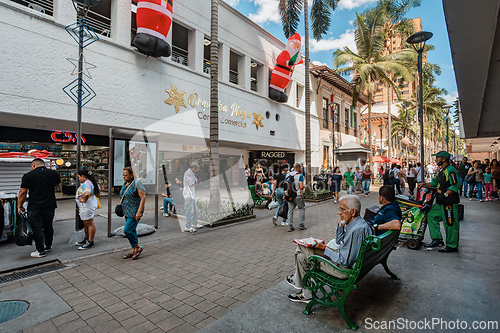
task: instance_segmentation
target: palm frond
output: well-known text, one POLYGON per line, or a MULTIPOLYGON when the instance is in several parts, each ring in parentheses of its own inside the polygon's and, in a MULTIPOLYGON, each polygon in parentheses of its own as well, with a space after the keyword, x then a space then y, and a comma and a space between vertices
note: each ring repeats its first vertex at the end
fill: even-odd
POLYGON ((298 27, 300 19, 300 13, 302 12, 303 2, 305 0, 279 0, 278 7, 279 12, 284 33, 287 39, 288 38, 295 33, 298 27))

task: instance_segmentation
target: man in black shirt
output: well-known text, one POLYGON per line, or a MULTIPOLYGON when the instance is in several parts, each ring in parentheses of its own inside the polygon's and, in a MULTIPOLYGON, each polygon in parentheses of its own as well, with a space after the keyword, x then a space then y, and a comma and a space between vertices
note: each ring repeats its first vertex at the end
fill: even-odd
POLYGON ((29 216, 37 251, 31 253, 31 257, 38 258, 45 257, 47 252, 51 251, 53 236, 53 227, 52 225, 56 208, 55 187, 60 185, 61 181, 57 172, 46 168, 45 163, 42 159, 37 158, 32 161, 31 165, 32 171, 25 174, 22 178, 21 187, 18 196, 18 209, 19 215, 25 211, 23 204, 26 200, 27 195, 29 192, 28 209, 28 215, 29 216))
MULTIPOLYGON (((282 164, 280 167, 280 173, 274 176, 273 188, 273 192, 277 200, 279 205, 272 219, 274 225, 277 226, 278 214, 280 208, 284 203, 283 198, 284 194, 283 183, 284 183, 288 173, 288 164, 282 164)), ((287 218, 283 218, 281 225, 284 226, 288 226, 286 219, 287 218)))

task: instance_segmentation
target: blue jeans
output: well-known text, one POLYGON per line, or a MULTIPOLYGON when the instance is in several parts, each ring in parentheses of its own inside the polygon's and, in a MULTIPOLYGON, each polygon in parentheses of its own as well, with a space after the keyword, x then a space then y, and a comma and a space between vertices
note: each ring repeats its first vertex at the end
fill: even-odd
POLYGON ((129 241, 132 248, 136 247, 138 244, 138 238, 136 229, 139 222, 135 218, 125 217, 126 222, 124 227, 124 231, 125 235, 129 241))
POLYGON ((477 189, 478 200, 482 200, 482 194, 483 186, 482 182, 475 182, 477 183, 473 184, 470 185, 469 192, 469 198, 472 198, 473 188, 474 190, 474 185, 478 188, 477 189))
POLYGON ((461 181, 460 194, 462 194, 463 193, 467 198, 469 189, 469 185, 468 183, 464 181, 464 177, 459 177, 460 181, 461 181), (462 193, 462 189, 463 187, 463 191, 462 193))
POLYGON ((197 216, 196 201, 193 199, 188 199, 190 198, 186 199, 185 198, 186 218, 186 229, 192 228, 193 227, 197 225, 197 216))
POLYGON ((365 192, 365 195, 368 195, 370 191, 370 185, 371 181, 370 179, 367 179, 363 180, 363 188, 365 192))
POLYGON ((401 183, 399 179, 395 179, 391 181, 391 185, 396 187, 396 190, 397 194, 402 194, 401 189, 401 183))
MULTIPOLYGON (((283 198, 284 192, 283 188, 277 188, 275 192, 275 194, 277 201, 279 205, 276 211, 275 216, 277 219, 278 217, 278 212, 281 207, 283 204, 284 203, 283 198)), ((283 222, 286 222, 286 218, 283 218, 283 222)))
POLYGON ((164 197, 163 200, 163 209, 164 213, 168 213, 168 211, 172 211, 174 206, 174 202, 172 197, 164 197))
POLYGON ((347 193, 350 194, 352 194, 353 188, 355 186, 351 185, 346 185, 347 189, 347 193))

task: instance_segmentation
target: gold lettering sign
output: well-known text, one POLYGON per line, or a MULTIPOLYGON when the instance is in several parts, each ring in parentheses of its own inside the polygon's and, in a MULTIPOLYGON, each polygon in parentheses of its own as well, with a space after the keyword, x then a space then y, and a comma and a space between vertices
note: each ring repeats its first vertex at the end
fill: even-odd
MULTIPOLYGON (((231 111, 229 115, 230 117, 241 118, 241 121, 238 121, 225 118, 220 119, 221 123, 239 127, 246 127, 245 119, 252 117, 252 113, 246 110, 242 110, 238 104, 234 103, 229 107, 221 101, 218 102, 218 109, 219 113, 229 113, 229 109, 231 111)), ((176 86, 172 84, 170 89, 164 90, 171 96, 164 102, 169 105, 174 105, 177 114, 181 107, 187 107, 184 98, 187 93, 183 91, 179 92, 176 86)), ((210 115, 205 113, 206 110, 210 110, 210 100, 201 100, 196 92, 192 92, 187 99, 187 103, 194 108, 199 106, 203 109, 198 114, 198 118, 202 120, 210 120, 210 115)), ((259 114, 253 113, 254 119, 252 123, 256 125, 257 131, 260 127, 264 127, 262 120, 261 112, 257 113, 259 114)))

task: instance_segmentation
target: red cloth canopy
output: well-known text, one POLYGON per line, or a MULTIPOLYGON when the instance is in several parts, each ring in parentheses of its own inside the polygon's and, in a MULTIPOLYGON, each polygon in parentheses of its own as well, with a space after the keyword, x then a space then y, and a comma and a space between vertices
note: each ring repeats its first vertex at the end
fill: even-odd
POLYGON ((44 159, 50 157, 55 157, 52 153, 45 150, 39 151, 41 150, 33 150, 35 151, 25 152, 16 152, 0 153, 0 158, 28 158, 26 157, 39 158, 44 159))
POLYGON ((400 160, 395 158, 391 158, 390 161, 391 163, 400 164, 401 164, 401 161, 400 160))
MULTIPOLYGON (((390 162, 389 158, 388 158, 384 156, 377 155, 373 156, 373 162, 376 163, 390 162)), ((369 162, 369 159, 366 161, 369 162)))

